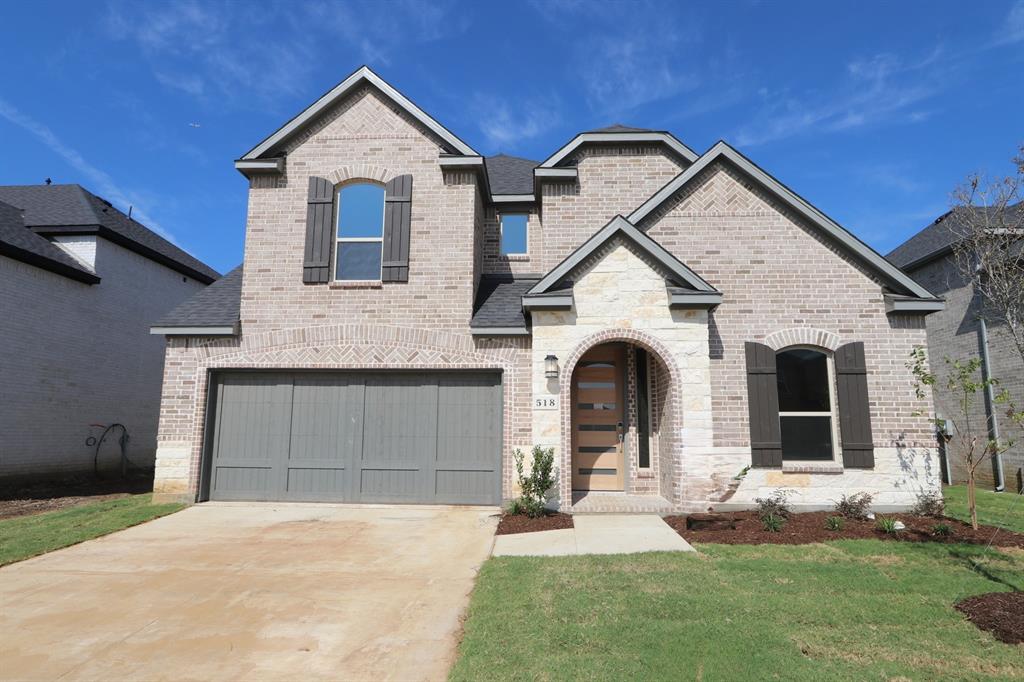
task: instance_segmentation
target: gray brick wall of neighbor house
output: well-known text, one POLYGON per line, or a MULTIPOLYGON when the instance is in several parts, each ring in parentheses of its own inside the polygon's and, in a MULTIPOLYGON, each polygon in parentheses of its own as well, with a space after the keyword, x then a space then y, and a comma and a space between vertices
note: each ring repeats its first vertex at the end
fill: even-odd
MULTIPOLYGON (((540 201, 530 208, 528 258, 509 259, 499 256, 498 216, 478 173, 442 169, 439 138, 373 87, 364 84, 333 104, 285 145, 286 167, 279 175, 254 176, 250 184, 241 307, 241 335, 229 339, 169 337, 164 374, 156 487, 159 494, 194 500, 199 485, 209 370, 220 368, 493 368, 504 372, 503 492, 515 495, 511 451, 538 443, 558 445, 561 419, 550 411, 540 419, 532 404, 542 385, 544 349, 530 336, 483 338, 471 335, 469 326, 480 274, 546 273, 618 214, 628 215, 684 169, 683 162, 659 144, 583 145, 569 161, 579 178, 542 183, 540 201), (304 285, 302 274, 308 176, 325 177, 337 186, 359 178, 382 183, 406 172, 414 177, 408 282, 304 285)), ((852 341, 865 342, 876 461, 875 470, 814 473, 752 472, 734 500, 745 502, 768 488, 793 485, 805 490, 805 502, 823 505, 843 491, 872 488, 893 505, 909 504, 915 493, 938 482, 926 469, 935 442, 926 416, 928 401, 917 401, 904 361, 914 345, 925 343, 924 318, 886 314, 879 278, 726 162, 716 162, 672 201, 638 225, 725 295, 716 311, 670 311, 663 279, 643 257, 619 248, 601 252, 615 261, 588 271, 586 292, 624 290, 631 310, 593 300, 584 307, 597 313, 585 323, 609 332, 585 338, 651 340, 668 351, 656 358, 655 404, 666 425, 653 452, 666 461, 653 480, 638 482, 636 492, 659 492, 680 508, 721 501, 728 481, 750 460, 743 341, 807 343, 826 339, 830 350, 852 341), (635 278, 621 268, 637 268, 635 278)), ((577 343, 586 335, 566 330, 576 324, 574 311, 547 315, 550 343, 577 343)), ((584 351, 567 345, 561 361, 584 351)))
MULTIPOLYGON (((911 272, 915 279, 934 293, 946 299, 946 309, 927 317, 928 346, 933 370, 941 374, 944 370, 944 358, 965 359, 980 356, 980 326, 978 320, 978 300, 971 286, 958 274, 952 254, 933 261, 911 272)), ((1024 367, 1009 335, 1000 325, 988 324, 991 376, 999 380, 999 388, 1008 390, 1017 406, 1024 404, 1024 367)), ((996 405, 997 417, 1001 437, 1015 440, 1016 444, 1002 456, 1005 485, 1008 490, 1018 490, 1024 471, 1024 434, 1002 415, 996 405)), ((935 390, 935 411, 939 416, 954 417, 961 413, 954 396, 940 385, 935 390)), ((970 416, 971 424, 982 439, 986 436, 986 409, 979 394, 974 401, 970 416)), ((949 460, 954 481, 962 482, 967 479, 962 457, 954 439, 949 446, 949 460)), ((980 484, 990 488, 996 485, 994 467, 987 463, 978 468, 977 474, 980 484)))
MULTIPOLYGON (((149 334, 150 323, 201 289, 205 285, 98 236, 61 238, 78 257, 94 261, 95 271, 103 280, 95 285, 80 283, 26 263, 0 256, 0 350, 0 476, 28 476, 92 471, 94 449, 85 445, 88 436, 99 436, 102 430, 92 424, 124 423, 129 430, 128 457, 143 467, 153 467, 165 344, 163 338, 149 334)), ((115 438, 102 449, 104 463, 113 461, 118 452, 115 438)))

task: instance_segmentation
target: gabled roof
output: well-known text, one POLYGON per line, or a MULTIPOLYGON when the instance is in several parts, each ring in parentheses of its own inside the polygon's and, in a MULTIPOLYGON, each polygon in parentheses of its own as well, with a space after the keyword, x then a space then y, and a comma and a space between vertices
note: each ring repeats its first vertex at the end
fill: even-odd
POLYGON ((641 128, 626 126, 620 123, 615 123, 608 126, 587 131, 585 132, 594 133, 630 133, 657 132, 651 129, 641 128))
POLYGON ((615 238, 627 239, 644 252, 662 268, 669 283, 712 298, 716 298, 715 303, 720 302, 720 292, 684 264, 647 234, 639 230, 623 216, 616 216, 548 273, 526 292, 527 297, 540 296, 552 292, 578 268, 589 257, 615 238))
POLYGON ((251 161, 266 156, 272 156, 282 143, 289 139, 318 117, 320 113, 362 85, 367 83, 372 85, 446 143, 449 152, 472 156, 480 156, 476 151, 407 98, 370 69, 365 64, 318 99, 241 157, 240 161, 251 161))
POLYGON ((540 168, 553 168, 570 156, 580 147, 586 144, 601 143, 610 144, 633 143, 657 143, 664 144, 674 153, 688 163, 695 161, 699 157, 696 153, 670 133, 666 131, 657 131, 631 128, 615 124, 606 128, 580 133, 540 164, 540 168))
POLYGON ((27 228, 24 222, 22 210, 0 201, 0 254, 87 284, 97 284, 101 279, 58 246, 27 228))
POLYGON ((500 154, 485 158, 485 163, 491 194, 496 195, 525 195, 534 193, 534 169, 538 166, 538 162, 532 160, 500 154))
POLYGON ((919 298, 936 299, 932 294, 869 246, 832 220, 722 140, 720 141, 627 217, 632 223, 639 224, 666 203, 715 161, 725 160, 731 163, 825 234, 829 238, 850 253, 899 293, 910 294, 919 298))
MULTIPOLYGON (((890 252, 886 257, 889 261, 902 268, 909 271, 947 254, 952 252, 954 246, 959 240, 964 228, 958 215, 951 210, 940 216, 936 220, 890 252)), ((1020 202, 1005 209, 1010 216, 1010 220, 1019 221, 1024 219, 1024 202, 1020 202)), ((982 214, 996 211, 991 207, 972 207, 971 210, 982 214)), ((997 219, 990 221, 995 223, 997 219)))
POLYGON ((229 335, 237 334, 239 328, 241 289, 243 274, 243 265, 239 265, 216 282, 198 292, 152 324, 151 330, 153 334, 198 336, 229 335))
POLYGON ((219 273, 136 221, 129 218, 107 201, 95 195, 76 184, 52 185, 0 186, 0 201, 24 210, 24 225, 36 234, 51 236, 69 234, 96 234, 170 268, 204 283, 209 283, 219 278, 219 273))

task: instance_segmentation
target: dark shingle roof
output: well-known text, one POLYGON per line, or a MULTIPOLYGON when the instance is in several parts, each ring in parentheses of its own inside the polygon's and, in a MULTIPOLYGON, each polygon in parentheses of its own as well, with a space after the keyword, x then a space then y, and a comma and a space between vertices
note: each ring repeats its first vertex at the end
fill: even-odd
POLYGON ((26 228, 22 210, 0 201, 0 253, 11 258, 37 266, 79 281, 91 284, 98 283, 100 278, 56 245, 26 228))
POLYGON ((589 133, 632 133, 657 132, 650 129, 641 128, 626 126, 620 123, 616 123, 611 125, 587 131, 589 133))
POLYGON ((500 154, 485 159, 485 163, 490 187, 492 194, 534 194, 534 181, 533 172, 540 162, 522 158, 500 154))
MULTIPOLYGON (((954 212, 950 211, 937 218, 932 224, 926 227, 886 255, 887 259, 896 266, 905 268, 926 262, 948 251, 958 240, 963 228, 954 212)), ((1024 202, 1008 207, 1008 211, 1024 212, 1024 202)), ((980 212, 993 209, 982 207, 977 207, 972 210, 980 212)))
POLYGON ((153 323, 154 327, 219 327, 236 325, 240 318, 240 305, 243 265, 239 265, 217 281, 203 289, 163 316, 160 320, 153 323))
POLYGON ((535 284, 540 280, 540 276, 514 277, 510 275, 483 275, 480 282, 473 316, 471 320, 471 328, 522 328, 527 325, 522 307, 522 296, 535 284))
POLYGON ((77 184, 54 185, 0 186, 0 200, 24 210, 24 225, 38 234, 52 235, 61 234, 86 234, 95 233, 204 283, 212 282, 220 276, 216 271, 134 220, 129 218, 105 200, 89 192, 77 184))

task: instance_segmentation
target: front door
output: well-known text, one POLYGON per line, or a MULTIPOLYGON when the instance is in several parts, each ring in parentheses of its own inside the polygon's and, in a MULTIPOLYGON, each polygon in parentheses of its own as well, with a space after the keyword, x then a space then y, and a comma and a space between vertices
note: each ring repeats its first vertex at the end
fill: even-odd
POLYGON ((571 388, 572 404, 572 484, 574 490, 595 491, 624 491, 624 459, 623 442, 624 394, 623 385, 625 354, 625 344, 613 343, 598 346, 588 351, 578 363, 573 375, 571 388))

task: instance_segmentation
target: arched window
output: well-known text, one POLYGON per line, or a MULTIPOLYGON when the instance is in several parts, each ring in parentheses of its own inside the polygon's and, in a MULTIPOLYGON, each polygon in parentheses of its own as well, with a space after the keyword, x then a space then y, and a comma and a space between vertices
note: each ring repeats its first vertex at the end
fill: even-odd
POLYGON ((838 444, 834 407, 836 403, 834 387, 832 361, 830 356, 820 351, 808 348, 789 348, 776 353, 776 371, 783 460, 833 460, 838 444))
POLYGON ((368 183, 343 185, 338 192, 337 231, 335 279, 348 281, 381 280, 382 245, 384 222, 385 190, 384 186, 368 183))

